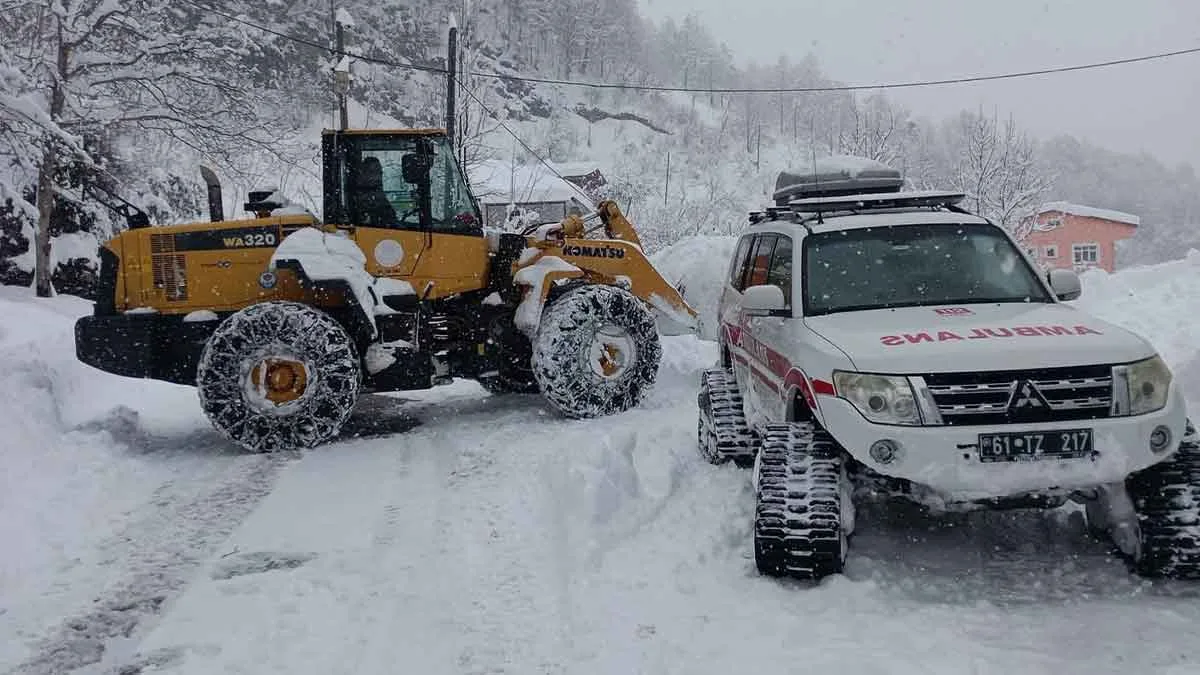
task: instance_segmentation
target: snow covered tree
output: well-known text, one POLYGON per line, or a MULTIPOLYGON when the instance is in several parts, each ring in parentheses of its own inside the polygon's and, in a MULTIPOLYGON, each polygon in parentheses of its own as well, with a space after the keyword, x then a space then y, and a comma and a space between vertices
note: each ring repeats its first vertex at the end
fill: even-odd
POLYGON ((44 296, 52 294, 49 269, 51 224, 60 199, 79 203, 88 197, 74 192, 60 182, 60 167, 74 162, 103 174, 103 164, 88 152, 82 139, 102 133, 113 138, 128 136, 167 138, 210 158, 229 161, 248 146, 268 148, 283 126, 278 118, 264 114, 264 92, 247 86, 257 47, 215 17, 147 0, 6 0, 0 11, 0 34, 22 36, 20 43, 10 44, 0 55, 7 93, 0 101, 0 129, 14 143, 2 197, 12 199, 19 212, 37 215, 35 251, 37 294, 44 296), (32 178, 37 186, 32 199, 15 187, 32 178))
POLYGON ((1012 231, 1016 229, 1021 219, 1037 206, 1052 184, 1051 176, 1041 167, 1036 154, 1036 144, 1027 134, 1019 129, 1012 117, 1001 125, 995 116, 989 117, 979 113, 963 112, 947 128, 947 149, 951 163, 949 178, 952 187, 965 192, 972 209, 1012 231))

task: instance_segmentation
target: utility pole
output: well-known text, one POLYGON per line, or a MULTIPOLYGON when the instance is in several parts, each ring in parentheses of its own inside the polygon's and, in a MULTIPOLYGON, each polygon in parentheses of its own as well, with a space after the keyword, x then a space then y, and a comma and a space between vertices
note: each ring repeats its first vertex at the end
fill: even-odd
POLYGON ((756 128, 756 158, 755 162, 756 170, 761 169, 761 152, 762 130, 761 121, 756 128))
POLYGON ((346 26, 354 26, 353 20, 344 8, 339 8, 334 15, 335 29, 336 53, 339 59, 334 69, 334 87, 338 102, 340 130, 346 130, 349 125, 348 117, 347 98, 351 80, 350 65, 350 60, 345 51, 345 39, 344 30, 346 26))
POLYGON ((455 17, 451 13, 448 42, 446 101, 446 119, 445 123, 448 143, 453 152, 454 146, 456 118, 457 53, 457 39, 458 29, 455 17))
POLYGON ((664 205, 668 203, 671 172, 671 156, 668 150, 666 157, 666 172, 664 190, 664 205))

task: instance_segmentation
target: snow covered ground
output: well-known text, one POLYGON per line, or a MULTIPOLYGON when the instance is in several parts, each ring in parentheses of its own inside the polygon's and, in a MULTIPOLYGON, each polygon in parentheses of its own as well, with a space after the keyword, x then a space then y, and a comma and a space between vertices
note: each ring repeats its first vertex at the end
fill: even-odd
MULTIPOLYGON (((749 546, 751 498, 747 471, 706 466, 694 452, 697 373, 713 361, 714 345, 691 338, 667 338, 659 386, 639 410, 600 420, 566 421, 551 414, 536 396, 492 397, 470 382, 399 397, 369 397, 340 441, 300 455, 244 456, 208 428, 190 388, 110 377, 74 362, 71 325, 90 306, 69 297, 37 302, 24 289, 0 293, 0 619, 0 673, 726 673, 731 672, 938 673, 1200 673, 1200 584, 1147 583, 1132 575, 1069 514, 984 514, 942 520, 870 510, 856 535, 847 573, 815 586, 764 579, 755 574, 749 546)), ((1186 260, 1112 275, 1087 274, 1081 306, 1148 335, 1159 347, 1199 406, 1200 254, 1186 260)), ((668 275, 688 273, 689 297, 702 307, 724 273, 728 241, 716 238, 654 259, 668 275)))

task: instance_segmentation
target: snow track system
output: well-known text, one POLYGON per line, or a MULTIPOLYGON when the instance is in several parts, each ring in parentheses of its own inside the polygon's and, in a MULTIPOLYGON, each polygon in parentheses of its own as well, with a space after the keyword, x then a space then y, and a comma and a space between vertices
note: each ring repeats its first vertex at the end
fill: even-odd
POLYGON ((1200 580, 1200 436, 1190 423, 1188 433, 1174 457, 1130 477, 1127 484, 1137 512, 1141 538, 1140 555, 1135 557, 1133 564, 1137 573, 1144 576, 1200 580))
POLYGON ((722 464, 731 460, 743 468, 753 465, 755 455, 754 439, 748 427, 744 414, 742 396, 737 387, 733 374, 723 369, 708 369, 701 374, 701 388, 698 398, 698 438, 700 454, 712 464, 722 464))
POLYGON ((837 445, 828 435, 809 424, 771 424, 766 427, 755 470, 756 503, 754 521, 754 552, 757 569, 764 575, 817 580, 842 572, 847 548, 844 508, 851 509, 841 453, 837 445))

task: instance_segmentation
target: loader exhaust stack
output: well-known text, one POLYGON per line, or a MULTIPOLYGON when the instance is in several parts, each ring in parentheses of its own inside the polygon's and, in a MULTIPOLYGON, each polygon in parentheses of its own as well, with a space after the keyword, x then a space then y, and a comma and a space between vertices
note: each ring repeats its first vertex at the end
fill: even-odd
POLYGON ((208 202, 211 222, 220 222, 224 220, 222 190, 219 180, 214 172, 207 167, 201 166, 200 169, 201 174, 207 186, 208 202))

